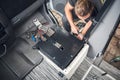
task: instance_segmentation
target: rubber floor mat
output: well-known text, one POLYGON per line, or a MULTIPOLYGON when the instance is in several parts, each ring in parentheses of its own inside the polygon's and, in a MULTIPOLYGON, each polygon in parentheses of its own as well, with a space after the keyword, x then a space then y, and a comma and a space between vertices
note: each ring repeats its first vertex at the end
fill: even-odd
POLYGON ((14 74, 20 79, 24 78, 25 76, 26 75, 36 66, 42 61, 42 57, 38 52, 37 50, 33 50, 30 44, 28 43, 27 42, 27 41, 21 38, 18 38, 14 44, 13 44, 11 49, 9 49, 7 55, 2 58, 3 62, 5 62, 5 63, 14 74))
POLYGON ((12 72, 10 70, 0 58, 0 79, 3 80, 18 80, 18 77, 12 72))

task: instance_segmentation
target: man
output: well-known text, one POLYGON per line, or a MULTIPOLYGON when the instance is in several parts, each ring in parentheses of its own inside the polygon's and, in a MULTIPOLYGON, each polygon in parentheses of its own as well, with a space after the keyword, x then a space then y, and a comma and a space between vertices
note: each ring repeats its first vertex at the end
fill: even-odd
POLYGON ((82 40, 84 36, 92 24, 92 21, 90 17, 94 17, 95 15, 94 11, 94 7, 93 3, 89 0, 69 0, 66 5, 65 8, 65 14, 68 21, 70 25, 71 33, 75 34, 78 39, 82 40), (74 23, 74 19, 77 18, 81 20, 86 23, 82 31, 80 33, 79 30, 78 25, 77 27, 74 23))

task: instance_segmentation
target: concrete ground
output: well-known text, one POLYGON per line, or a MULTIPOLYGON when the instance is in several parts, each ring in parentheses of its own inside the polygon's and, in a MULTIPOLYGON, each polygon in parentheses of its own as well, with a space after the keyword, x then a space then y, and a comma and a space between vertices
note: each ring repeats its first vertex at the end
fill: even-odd
MULTIPOLYGON (((104 60, 109 63, 110 60, 118 56, 120 56, 120 23, 118 27, 115 32, 115 33, 112 38, 107 49, 106 49, 105 53, 103 57, 104 60)), ((110 64, 117 68, 120 69, 120 62, 118 62, 110 64)))

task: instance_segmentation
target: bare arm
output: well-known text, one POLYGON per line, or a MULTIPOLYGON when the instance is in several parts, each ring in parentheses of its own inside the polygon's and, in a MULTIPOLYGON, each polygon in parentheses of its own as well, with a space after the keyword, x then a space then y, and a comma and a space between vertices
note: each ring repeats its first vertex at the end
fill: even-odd
POLYGON ((92 23, 91 19, 90 21, 88 21, 83 29, 82 34, 83 35, 85 35, 88 30, 92 24, 92 23))
POLYGON ((84 36, 88 30, 91 26, 92 25, 92 21, 90 21, 92 20, 88 21, 88 24, 87 22, 81 33, 79 34, 78 34, 77 38, 81 40, 82 40, 84 36))

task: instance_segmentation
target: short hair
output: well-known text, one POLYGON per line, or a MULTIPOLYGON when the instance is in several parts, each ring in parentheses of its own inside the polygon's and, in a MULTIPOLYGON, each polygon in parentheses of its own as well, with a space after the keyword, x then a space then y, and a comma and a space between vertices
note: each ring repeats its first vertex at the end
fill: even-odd
POLYGON ((75 13, 81 16, 86 16, 89 12, 91 14, 93 10, 94 6, 94 4, 89 0, 77 0, 76 4, 75 5, 75 13))

